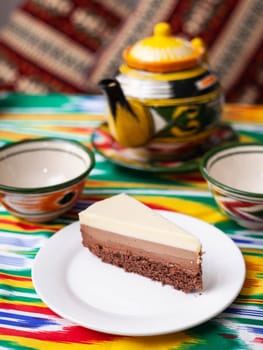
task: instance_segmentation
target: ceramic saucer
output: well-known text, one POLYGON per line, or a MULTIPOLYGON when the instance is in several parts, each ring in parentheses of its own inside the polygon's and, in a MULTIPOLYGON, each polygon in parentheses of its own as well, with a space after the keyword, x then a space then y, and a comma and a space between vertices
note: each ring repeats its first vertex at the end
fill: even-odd
POLYGON ((197 170, 199 167, 200 158, 205 152, 214 147, 229 142, 233 142, 238 140, 238 135, 229 124, 220 124, 209 138, 194 157, 184 160, 151 160, 139 157, 130 148, 126 148, 117 143, 111 135, 108 126, 104 123, 97 128, 92 134, 91 139, 92 144, 95 150, 111 162, 117 165, 132 169, 150 172, 185 172, 197 170))

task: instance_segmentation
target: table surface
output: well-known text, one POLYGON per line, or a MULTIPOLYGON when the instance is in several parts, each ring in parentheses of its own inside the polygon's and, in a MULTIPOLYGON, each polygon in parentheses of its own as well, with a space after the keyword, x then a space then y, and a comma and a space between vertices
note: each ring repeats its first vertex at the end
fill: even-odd
MULTIPOLYGON (((0 206, 0 349, 7 349, 109 349, 113 350, 126 349, 156 349, 160 350, 177 349, 190 350, 209 349, 263 349, 263 233, 249 230, 240 227, 220 213, 209 191, 206 183, 198 171, 178 174, 147 174, 115 165, 96 153, 96 165, 86 182, 81 198, 69 212, 52 222, 43 224, 33 224, 17 219, 0 206), (57 231, 76 220, 78 212, 93 202, 121 192, 126 192, 152 208, 187 214, 214 225, 230 237, 240 249, 246 262, 246 278, 243 288, 233 304, 216 317, 194 328, 173 334, 149 337, 130 337, 105 334, 81 327, 63 319, 54 313, 41 301, 34 288, 31 277, 31 268, 39 248, 57 231)), ((90 137, 94 129, 104 121, 104 112, 105 106, 103 96, 66 96, 60 95, 38 96, 27 96, 11 94, 0 96, 0 146, 23 139, 50 136, 55 136, 77 140, 91 148, 90 137)), ((229 122, 238 133, 242 142, 253 141, 263 142, 263 106, 225 105, 223 119, 229 122)))

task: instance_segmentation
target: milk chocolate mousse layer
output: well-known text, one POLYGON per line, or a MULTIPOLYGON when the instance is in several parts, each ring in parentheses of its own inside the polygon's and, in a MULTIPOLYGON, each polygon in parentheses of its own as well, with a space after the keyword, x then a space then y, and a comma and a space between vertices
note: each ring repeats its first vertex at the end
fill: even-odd
POLYGON ((176 289, 182 290, 185 292, 190 292, 202 289, 202 278, 200 270, 201 260, 201 256, 191 251, 177 248, 153 242, 131 238, 107 231, 91 227, 87 225, 81 225, 81 232, 84 246, 89 248, 91 252, 102 259, 102 261, 124 268, 128 272, 133 272, 163 283, 171 285, 176 289))

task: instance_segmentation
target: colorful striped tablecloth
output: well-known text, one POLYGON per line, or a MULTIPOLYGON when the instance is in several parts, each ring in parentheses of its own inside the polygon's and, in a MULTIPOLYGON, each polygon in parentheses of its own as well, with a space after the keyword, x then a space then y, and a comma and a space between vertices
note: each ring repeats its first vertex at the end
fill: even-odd
MULTIPOLYGON (((252 231, 240 227, 219 212, 205 182, 198 171, 178 174, 163 174, 145 173, 117 166, 106 160, 100 155, 96 153, 96 165, 88 179, 81 198, 70 212, 56 220, 45 224, 33 224, 17 219, 0 206, 0 349, 54 349, 129 350, 154 349, 158 350, 179 349, 183 350, 228 349, 263 349, 263 232, 252 231), (247 271, 244 286, 233 304, 216 317, 194 328, 168 335, 145 337, 132 337, 109 335, 81 327, 61 318, 50 310, 41 300, 34 288, 31 277, 31 268, 38 250, 52 235, 65 226, 77 220, 77 213, 92 202, 122 192, 126 192, 153 208, 183 213, 203 220, 214 225, 232 238, 242 252, 245 259, 247 271)), ((104 101, 102 97, 66 96, 58 95, 40 96, 2 95, 0 99, 0 146, 23 139, 50 136, 56 136, 78 140, 91 148, 90 139, 92 131, 104 121, 104 101)), ((263 141, 263 106, 249 106, 227 105, 224 110, 224 119, 229 121, 240 135, 241 141, 263 141)))

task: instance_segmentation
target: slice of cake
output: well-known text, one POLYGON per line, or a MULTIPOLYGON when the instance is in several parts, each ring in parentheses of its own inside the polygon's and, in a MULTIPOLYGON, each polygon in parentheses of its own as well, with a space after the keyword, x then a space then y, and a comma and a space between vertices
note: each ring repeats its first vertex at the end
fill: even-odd
POLYGON ((171 285, 176 289, 186 292, 202 290, 201 247, 200 240, 160 215, 135 199, 125 194, 120 194, 95 203, 83 211, 79 213, 81 232, 84 246, 89 248, 96 256, 100 257, 103 261, 123 268, 129 272, 133 272, 163 283, 171 285))

